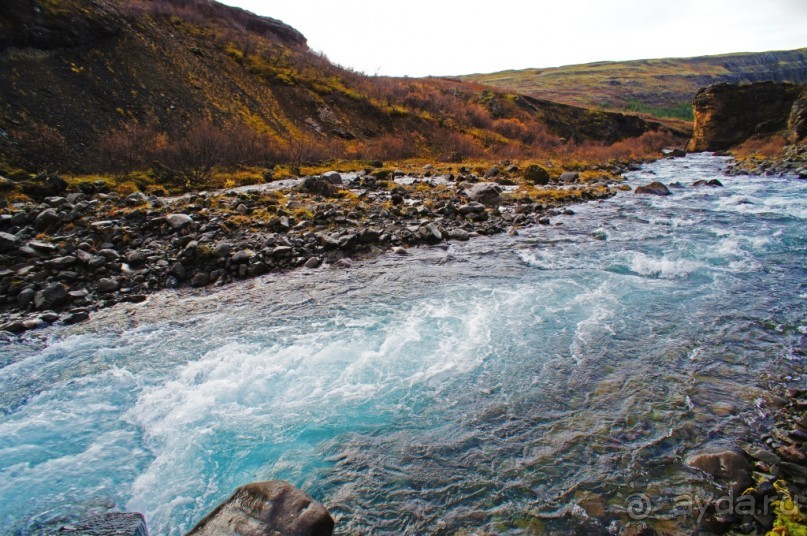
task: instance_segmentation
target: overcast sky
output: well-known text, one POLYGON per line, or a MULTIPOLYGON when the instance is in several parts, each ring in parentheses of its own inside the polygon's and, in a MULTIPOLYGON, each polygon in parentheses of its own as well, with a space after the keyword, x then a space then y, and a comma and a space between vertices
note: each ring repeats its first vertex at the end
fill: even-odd
POLYGON ((535 67, 548 67, 597 61, 690 56, 735 52, 779 50, 807 47, 807 0, 487 0, 402 0, 226 0, 225 3, 278 19, 296 28, 305 35, 311 48, 323 52, 334 62, 370 74, 402 76, 452 75, 535 67))

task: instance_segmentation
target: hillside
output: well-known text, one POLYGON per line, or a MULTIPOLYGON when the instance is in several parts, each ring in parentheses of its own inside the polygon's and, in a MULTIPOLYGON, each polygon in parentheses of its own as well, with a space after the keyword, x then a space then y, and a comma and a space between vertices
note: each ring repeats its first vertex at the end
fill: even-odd
POLYGON ((0 20, 0 159, 24 167, 94 172, 141 168, 156 160, 171 165, 212 140, 232 153, 221 158, 232 163, 323 160, 330 158, 406 158, 418 156, 449 160, 480 156, 499 157, 536 154, 567 143, 611 143, 660 128, 658 124, 633 116, 595 111, 453 80, 368 77, 337 66, 307 48, 305 36, 281 22, 207 0, 6 0, 0 20))
POLYGON ((734 83, 763 81, 790 82, 807 82, 807 47, 798 50, 757 53, 744 53, 686 58, 655 59, 620 62, 602 62, 543 69, 528 69, 462 76, 461 80, 491 85, 499 89, 570 104, 604 109, 645 113, 658 117, 692 119, 692 100, 699 88, 717 83, 734 83))

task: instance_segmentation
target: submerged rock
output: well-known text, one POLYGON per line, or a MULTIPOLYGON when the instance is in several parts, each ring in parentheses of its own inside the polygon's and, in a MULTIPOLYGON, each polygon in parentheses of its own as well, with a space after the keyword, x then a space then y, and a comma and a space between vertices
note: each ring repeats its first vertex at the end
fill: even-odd
POLYGON ((230 498, 218 506, 192 529, 187 536, 260 536, 266 535, 287 536, 329 536, 333 533, 334 525, 333 519, 324 507, 305 493, 285 481, 269 481, 249 484, 237 489, 230 498))
POLYGON ((635 191, 636 194, 646 194, 662 196, 667 196, 673 194, 662 182, 655 181, 646 185, 637 187, 635 191))
POLYGON ((744 456, 737 452, 728 450, 719 452, 695 454, 686 459, 685 464, 689 467, 698 469, 712 476, 716 482, 725 486, 737 496, 752 485, 750 464, 744 456))
POLYGON ((144 517, 141 513, 132 513, 112 512, 83 521, 61 527, 59 531, 60 534, 72 534, 86 536, 108 536, 112 535, 127 536, 147 536, 149 535, 144 517))

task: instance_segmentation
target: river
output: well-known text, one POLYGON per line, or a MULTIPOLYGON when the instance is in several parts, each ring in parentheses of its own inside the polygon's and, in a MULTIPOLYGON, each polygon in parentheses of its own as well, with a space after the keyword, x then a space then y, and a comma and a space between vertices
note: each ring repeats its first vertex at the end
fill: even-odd
MULTIPOLYGON (((701 448, 730 446, 763 425, 765 394, 796 369, 807 331, 807 182, 791 178, 723 176, 727 159, 701 154, 650 164, 629 176, 630 184, 682 182, 670 197, 642 196, 627 192, 608 200, 573 207, 576 215, 553 218, 554 225, 523 229, 519 235, 478 238, 444 248, 414 248, 408 256, 384 255, 343 269, 297 270, 212 290, 159 293, 142 304, 116 306, 77 326, 50 328, 0 346, 0 523, 11 534, 48 534, 77 515, 123 508, 145 513, 152 534, 180 535, 242 483, 285 478, 323 502, 337 520, 337 533, 414 534, 560 532, 627 521, 625 510, 635 493, 650 498, 655 509, 649 521, 664 523, 673 496, 708 496, 720 491, 702 474, 684 467, 682 457, 701 448), (692 188, 694 179, 722 180, 725 188, 692 188)), ((698 520, 683 514, 671 522, 690 531, 698 520)))

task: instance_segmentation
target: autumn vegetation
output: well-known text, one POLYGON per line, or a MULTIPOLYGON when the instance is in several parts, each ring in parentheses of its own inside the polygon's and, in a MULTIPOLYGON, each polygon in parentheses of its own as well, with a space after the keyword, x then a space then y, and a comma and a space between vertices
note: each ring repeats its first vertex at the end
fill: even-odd
MULTIPOLYGON (((636 118, 538 100, 515 93, 502 93, 477 83, 435 78, 417 79, 370 76, 333 64, 325 55, 309 50, 302 35, 281 23, 206 0, 137 0, 111 3, 116 9, 104 15, 102 24, 122 27, 89 48, 62 48, 33 66, 24 56, 10 54, 5 60, 8 77, 0 82, 0 95, 12 95, 7 104, 25 119, 8 131, 9 144, 0 139, 0 159, 9 167, 111 176, 119 183, 144 185, 157 183, 162 189, 181 190, 219 184, 221 174, 248 175, 256 182, 279 176, 272 169, 283 165, 292 173, 306 167, 338 162, 401 162, 414 159, 456 164, 469 161, 560 161, 568 163, 621 161, 657 155, 662 147, 680 145, 685 133, 636 118), (63 107, 57 116, 36 89, 45 81, 63 95, 63 107)), ((69 17, 72 21, 87 14, 81 1, 37 2, 55 17, 69 17)))

